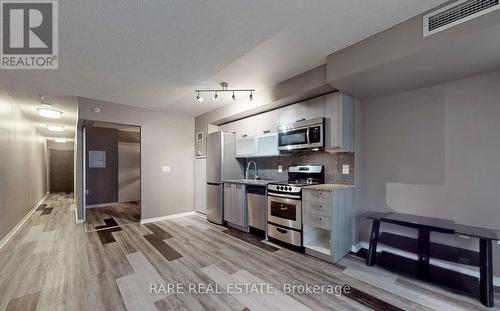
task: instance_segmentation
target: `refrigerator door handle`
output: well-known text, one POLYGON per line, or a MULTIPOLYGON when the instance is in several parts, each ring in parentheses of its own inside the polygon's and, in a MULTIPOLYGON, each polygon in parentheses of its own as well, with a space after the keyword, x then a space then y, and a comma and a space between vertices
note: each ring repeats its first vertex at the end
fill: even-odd
POLYGON ((216 185, 217 186, 222 184, 223 183, 219 183, 207 182, 207 185, 216 185))

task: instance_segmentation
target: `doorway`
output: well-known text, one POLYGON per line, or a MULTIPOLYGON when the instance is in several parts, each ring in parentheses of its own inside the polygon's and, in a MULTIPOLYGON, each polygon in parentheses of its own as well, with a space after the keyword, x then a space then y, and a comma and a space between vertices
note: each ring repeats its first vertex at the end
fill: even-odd
POLYGON ((85 199, 86 231, 92 231, 111 228, 139 222, 141 218, 141 130, 139 126, 96 121, 86 121, 85 132, 85 189, 84 193, 85 199))
POLYGON ((65 150, 49 149, 49 193, 64 193, 69 194, 73 192, 74 188, 74 150, 65 150))

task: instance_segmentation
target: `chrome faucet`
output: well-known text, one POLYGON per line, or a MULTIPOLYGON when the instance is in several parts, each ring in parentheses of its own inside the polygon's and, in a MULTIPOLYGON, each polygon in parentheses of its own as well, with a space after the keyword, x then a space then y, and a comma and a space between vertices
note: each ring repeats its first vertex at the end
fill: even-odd
POLYGON ((248 174, 250 167, 250 166, 253 162, 254 166, 254 180, 257 180, 258 178, 257 172, 258 172, 257 168, 257 164, 253 161, 249 161, 246 168, 245 175, 245 179, 248 179, 248 174))

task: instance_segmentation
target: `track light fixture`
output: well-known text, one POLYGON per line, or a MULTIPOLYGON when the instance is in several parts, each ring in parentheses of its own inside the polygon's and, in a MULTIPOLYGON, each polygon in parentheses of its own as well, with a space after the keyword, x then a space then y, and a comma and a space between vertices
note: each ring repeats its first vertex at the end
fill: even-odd
POLYGON ((198 91, 197 97, 196 97, 199 102, 203 102, 204 98, 202 96, 201 98, 198 91))
POLYGON ((200 96, 200 93, 207 92, 214 92, 214 94, 213 101, 216 102, 218 98, 218 93, 228 92, 232 92, 232 97, 233 101, 237 100, 236 92, 250 92, 249 96, 250 100, 253 100, 253 93, 256 89, 228 89, 228 83, 226 82, 222 82, 221 84, 220 82, 221 89, 213 89, 199 90, 195 90, 196 95, 197 94, 196 98, 199 102, 203 102, 203 97, 200 96))

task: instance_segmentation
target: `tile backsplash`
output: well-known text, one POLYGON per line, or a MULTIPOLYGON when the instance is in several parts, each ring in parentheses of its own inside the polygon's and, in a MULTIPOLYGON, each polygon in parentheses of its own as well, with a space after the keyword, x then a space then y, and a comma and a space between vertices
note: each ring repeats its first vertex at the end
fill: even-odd
POLYGON ((287 170, 289 166, 302 165, 323 165, 325 170, 325 183, 345 184, 354 185, 354 153, 350 152, 342 153, 312 152, 308 152, 306 153, 295 153, 288 155, 282 155, 273 157, 257 158, 251 158, 246 161, 255 161, 258 167, 258 174, 261 179, 285 181, 288 179, 288 174, 287 170), (349 165, 349 174, 347 175, 342 174, 343 165, 349 165), (278 165, 282 165, 283 170, 281 174, 278 171, 278 165))

